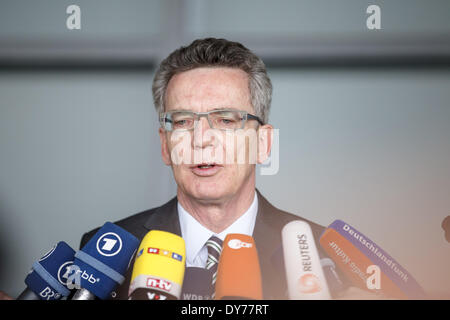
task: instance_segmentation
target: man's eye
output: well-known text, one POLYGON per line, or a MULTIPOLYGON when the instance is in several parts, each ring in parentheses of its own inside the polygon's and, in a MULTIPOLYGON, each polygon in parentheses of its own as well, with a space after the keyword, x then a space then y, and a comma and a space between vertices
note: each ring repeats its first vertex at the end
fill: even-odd
POLYGON ((227 118, 224 118, 220 119, 220 122, 224 124, 233 124, 237 121, 235 119, 227 118))
POLYGON ((184 127, 188 126, 192 124, 192 121, 188 119, 179 119, 181 120, 176 120, 174 121, 174 125, 177 127, 184 127))

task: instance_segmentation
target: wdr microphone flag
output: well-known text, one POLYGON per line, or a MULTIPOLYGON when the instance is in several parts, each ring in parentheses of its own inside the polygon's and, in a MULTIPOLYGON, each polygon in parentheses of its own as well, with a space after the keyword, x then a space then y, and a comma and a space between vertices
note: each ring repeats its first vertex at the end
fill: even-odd
POLYGON ((367 271, 370 266, 377 266, 380 271, 380 276, 379 280, 380 284, 379 290, 390 296, 401 299, 422 299, 426 297, 425 293, 421 287, 408 271, 404 268, 394 259, 377 245, 377 244, 348 224, 340 220, 335 220, 323 233, 320 240, 321 245, 327 253, 350 279, 355 285, 368 290, 367 282, 370 275, 367 271))

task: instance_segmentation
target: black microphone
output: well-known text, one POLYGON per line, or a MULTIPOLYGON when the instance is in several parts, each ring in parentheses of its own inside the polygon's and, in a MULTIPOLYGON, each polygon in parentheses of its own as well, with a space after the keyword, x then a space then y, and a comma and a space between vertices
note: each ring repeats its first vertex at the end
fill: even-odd
POLYGON ((205 268, 193 267, 187 267, 185 270, 182 292, 181 297, 182 300, 209 300, 213 299, 214 288, 212 284, 212 271, 205 268))
POLYGON ((346 287, 346 286, 339 276, 336 270, 336 266, 332 259, 328 258, 322 258, 320 261, 329 289, 331 294, 343 291, 346 287))
POLYGON ((445 233, 445 237, 446 241, 450 243, 450 216, 448 216, 443 220, 442 225, 441 225, 445 233))

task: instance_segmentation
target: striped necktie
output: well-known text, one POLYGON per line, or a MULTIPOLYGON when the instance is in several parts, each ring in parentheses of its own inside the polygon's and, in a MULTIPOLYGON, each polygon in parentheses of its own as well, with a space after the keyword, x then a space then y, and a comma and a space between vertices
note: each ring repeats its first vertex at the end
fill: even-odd
POLYGON ((208 252, 208 257, 206 267, 206 269, 211 271, 212 275, 212 285, 214 286, 216 281, 219 259, 222 249, 222 245, 223 241, 217 237, 213 235, 209 239, 205 244, 207 248, 208 252))

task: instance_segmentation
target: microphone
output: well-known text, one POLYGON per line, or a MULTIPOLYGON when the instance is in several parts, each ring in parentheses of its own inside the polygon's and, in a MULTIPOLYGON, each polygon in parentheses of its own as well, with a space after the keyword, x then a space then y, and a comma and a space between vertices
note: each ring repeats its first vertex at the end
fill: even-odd
POLYGON ((213 294, 214 290, 211 279, 213 275, 211 271, 204 268, 194 267, 186 267, 181 297, 182 300, 209 300, 213 299, 213 294))
POLYGON ((133 235, 116 225, 110 222, 106 222, 100 229, 86 244, 82 249, 75 254, 74 266, 72 266, 74 271, 69 278, 74 279, 77 290, 71 300, 94 300, 96 297, 103 300, 108 298, 108 296, 114 289, 118 285, 124 281, 124 275, 139 244, 139 240, 133 235))
POLYGON ((48 252, 32 265, 32 268, 24 281, 27 287, 17 298, 17 300, 58 300, 63 297, 67 297, 71 292, 67 286, 67 271, 73 263, 75 252, 69 245, 62 241, 59 242, 48 252))
POLYGON ((329 299, 331 298, 325 276, 321 264, 319 256, 311 229, 308 223, 299 220, 295 220, 285 225, 282 230, 282 240, 286 274, 289 297, 292 300, 310 300, 329 299))
POLYGON ((441 226, 444 231, 444 234, 446 241, 450 243, 450 216, 447 216, 442 222, 441 226))
POLYGON ((342 291, 344 290, 346 286, 342 280, 341 279, 336 270, 336 266, 334 262, 329 258, 322 258, 320 261, 325 277, 327 283, 330 291, 330 293, 333 297, 333 293, 337 293, 342 291))
POLYGON ((320 239, 320 244, 330 257, 343 272, 351 280, 354 285, 364 289, 375 290, 380 291, 389 296, 400 299, 424 299, 426 296, 424 291, 411 274, 374 242, 357 230, 348 224, 340 220, 335 220, 323 233, 320 239))
POLYGON ((139 247, 133 268, 129 290, 129 300, 174 300, 180 298, 185 268, 185 242, 180 236, 164 231, 156 230, 152 230, 145 235, 139 247))
POLYGON ((257 250, 253 238, 250 236, 242 234, 228 234, 225 238, 222 251, 219 261, 217 273, 215 299, 254 299, 259 300, 263 298, 262 289, 261 274, 257 250))

